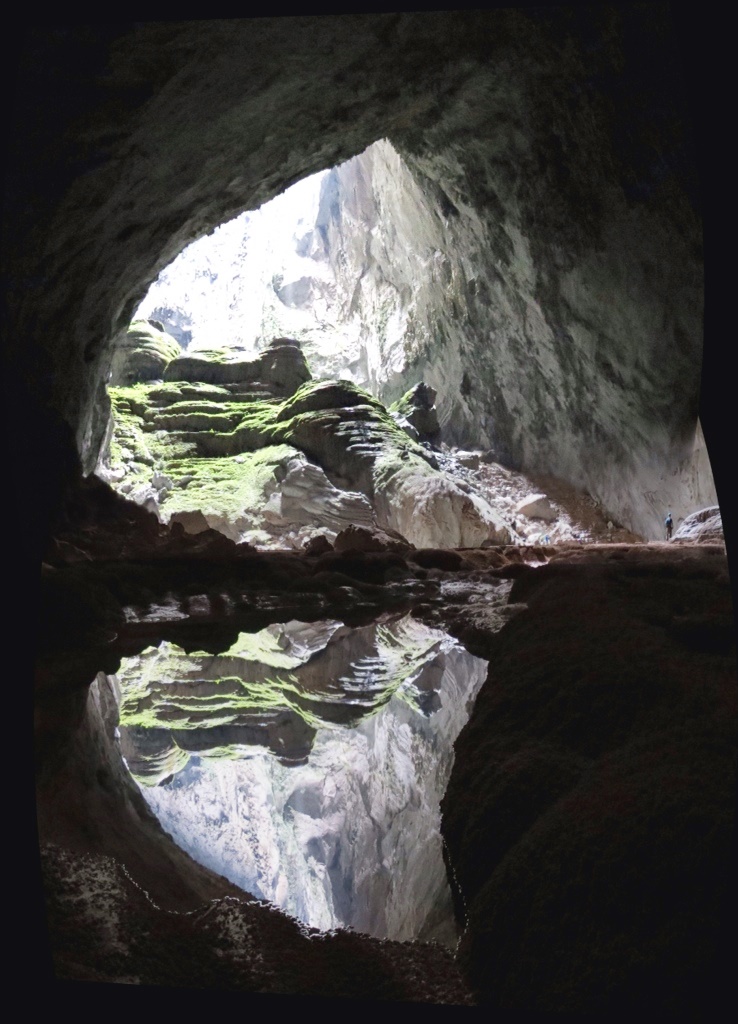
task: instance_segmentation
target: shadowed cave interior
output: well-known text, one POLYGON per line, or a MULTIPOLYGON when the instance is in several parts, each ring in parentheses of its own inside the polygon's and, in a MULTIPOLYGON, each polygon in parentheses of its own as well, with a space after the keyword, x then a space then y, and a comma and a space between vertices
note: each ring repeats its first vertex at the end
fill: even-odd
POLYGON ((12 406, 38 425, 16 463, 20 492, 40 496, 23 517, 32 562, 42 561, 35 675, 37 813, 46 919, 56 985, 273 994, 555 1011, 699 1008, 719 993, 731 857, 735 764, 735 644, 713 410, 703 395, 702 213, 671 8, 651 5, 617 7, 33 27, 20 48, 5 209, 12 406), (253 263, 271 292, 233 350, 214 342, 239 333, 224 313, 200 348, 187 307, 167 323, 141 304, 151 283, 192 240, 330 167, 295 255, 319 269, 286 280, 253 263), (241 796, 242 820, 289 847, 280 825, 291 816, 309 854, 285 869, 254 860, 255 900, 233 880, 247 857, 224 836, 218 864, 201 855, 186 773, 241 796), (393 798, 409 813, 427 799, 403 782, 430 775, 421 741, 440 749, 432 831, 442 860, 431 870, 411 816, 379 822, 393 798), (347 730, 365 743, 361 783, 328 788, 311 763, 347 730), (387 873, 382 908, 363 896, 361 875, 387 873), (183 801, 162 825, 150 809, 170 791, 183 801), (308 329, 296 318, 321 291, 331 296, 308 329), (475 701, 452 680, 462 660, 472 671, 475 701), (390 748, 395 781, 365 751, 390 748), (363 832, 355 799, 384 830, 363 832), (677 529, 666 543, 662 520, 670 510, 677 529), (380 851, 373 873, 361 850, 380 851), (316 336, 334 340, 321 357, 316 336), (160 679, 145 666, 167 662, 160 679))

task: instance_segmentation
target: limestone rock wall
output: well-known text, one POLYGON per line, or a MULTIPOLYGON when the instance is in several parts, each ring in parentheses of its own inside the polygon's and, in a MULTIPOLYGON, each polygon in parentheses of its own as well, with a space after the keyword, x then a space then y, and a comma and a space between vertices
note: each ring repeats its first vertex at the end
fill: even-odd
MULTIPOLYGON (((508 165, 478 145, 463 151, 439 145, 432 157, 405 152, 403 160, 388 143, 381 143, 334 171, 323 187, 334 192, 326 237, 346 315, 358 322, 363 371, 372 390, 388 402, 422 378, 437 390, 439 417, 445 440, 491 447, 504 462, 535 472, 550 472, 594 494, 627 527, 647 537, 658 537, 665 510, 671 506, 680 517, 717 499, 696 416, 702 341, 700 268, 693 260, 700 243, 700 225, 685 203, 668 226, 656 211, 639 209, 608 178, 608 168, 596 154, 598 129, 578 138, 577 146, 591 149, 591 164, 572 168, 573 139, 562 141, 555 165, 543 150, 545 135, 539 108, 527 111, 543 138, 500 116, 494 133, 515 132, 515 162, 508 165)), ((487 92, 480 104, 488 116, 501 99, 487 92)))
POLYGON ((701 231, 676 51, 667 7, 553 9, 138 24, 68 32, 35 28, 24 43, 11 132, 6 234, 11 263, 11 351, 19 414, 43 406, 70 425, 87 471, 94 469, 108 421, 104 387, 114 348, 151 280, 190 241, 245 209, 253 209, 297 180, 355 155, 380 138, 388 138, 417 182, 414 201, 397 200, 402 214, 418 221, 422 244, 407 254, 390 286, 402 286, 412 269, 422 294, 436 292, 443 303, 403 300, 413 375, 397 383, 397 393, 422 378, 439 391, 441 420, 462 436, 473 433, 521 465, 557 473, 597 494, 631 527, 652 537, 661 524, 643 492, 678 503, 680 491, 666 484, 690 454, 697 419, 701 356, 701 231))
POLYGON ((188 357, 173 360, 166 368, 164 382, 111 389, 114 426, 98 470, 115 488, 165 521, 179 523, 188 534, 215 528, 233 540, 267 546, 300 546, 322 532, 332 540, 350 524, 399 531, 410 544, 420 547, 474 547, 486 541, 505 544, 513 537, 508 523, 475 488, 439 470, 436 458, 399 428, 381 404, 364 391, 346 382, 310 381, 282 402, 273 392, 283 391, 285 378, 296 386, 294 360, 277 371, 278 388, 267 378, 254 382, 257 367, 272 366, 270 353, 282 351, 300 359, 296 366, 309 376, 301 351, 285 342, 251 362, 218 364, 188 357))

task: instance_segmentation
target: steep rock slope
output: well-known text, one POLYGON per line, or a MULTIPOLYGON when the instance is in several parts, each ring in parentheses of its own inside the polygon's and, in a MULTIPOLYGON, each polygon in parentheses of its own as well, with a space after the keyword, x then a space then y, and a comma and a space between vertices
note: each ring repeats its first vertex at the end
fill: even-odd
MULTIPOLYGON (((670 383, 658 382, 643 353, 657 345, 660 359, 673 350, 677 331, 698 351, 701 333, 698 277, 686 284, 667 319, 660 319, 653 297, 664 274, 662 228, 637 224, 628 206, 615 192, 605 200, 617 218, 593 254, 585 249, 576 263, 582 234, 572 219, 552 250, 523 219, 519 186, 514 208, 502 200, 512 184, 478 154, 467 186, 460 187, 462 170, 455 153, 438 153, 431 162, 401 157, 388 140, 380 140, 356 157, 301 185, 305 198, 283 196, 254 215, 265 223, 256 235, 247 216, 198 243, 179 258, 152 289, 141 309, 152 310, 157 302, 212 311, 212 320, 243 345, 244 317, 251 316, 252 346, 271 328, 295 329, 319 374, 352 378, 388 404, 421 376, 438 390, 440 423, 447 441, 493 448, 502 461, 536 472, 550 472, 593 491, 629 529, 654 537, 663 507, 676 506, 680 517, 717 499, 697 419, 684 429, 672 420, 673 393, 694 390, 685 361, 667 359, 670 383), (622 262, 641 231, 648 235, 649 249, 640 248, 638 270, 622 262), (630 435, 616 451, 606 440, 619 416, 630 435), (470 196, 480 188, 493 204, 495 217, 480 215, 470 196), (239 254, 257 264, 255 277, 233 260, 234 237, 241 237, 239 254), (649 422, 633 422, 635 392, 649 405, 649 422), (209 282, 217 272, 230 279, 230 287, 213 293, 209 282), (613 304, 606 314, 594 313, 595 296, 609 296, 613 304), (665 457, 676 466, 670 474, 659 468, 665 457), (573 352, 578 351, 576 379, 571 379, 573 352), (292 210, 292 232, 280 219, 292 210)), ((529 137, 516 157, 525 166, 542 159, 529 137)), ((559 181, 561 213, 571 202, 572 181, 559 181)), ((583 191, 597 187, 591 177, 579 185, 583 191)), ((198 333, 208 334, 207 320, 198 333)))
MULTIPOLYGON (((572 142, 543 123, 553 102, 517 97, 527 114, 511 114, 507 92, 477 91, 469 86, 463 91, 471 125, 482 118, 508 156, 501 158, 473 143, 462 151, 439 140, 431 157, 382 142, 332 171, 323 183, 325 220, 315 227, 334 275, 346 320, 357 325, 361 370, 373 392, 389 403, 420 378, 437 390, 439 419, 447 441, 492 448, 503 463, 534 472, 549 472, 594 493, 630 530, 656 538, 663 508, 674 506, 680 516, 713 502, 714 486, 696 413, 701 343, 701 283, 699 270, 689 270, 700 242, 699 223, 686 205, 679 212, 680 237, 667 257, 667 230, 656 214, 633 206, 632 198, 606 181, 610 171, 595 154, 597 132, 576 139, 591 158, 586 169, 572 167, 572 142), (665 314, 657 298, 680 277, 681 286, 665 314)), ((565 72, 555 88, 559 96, 568 86, 565 72)))

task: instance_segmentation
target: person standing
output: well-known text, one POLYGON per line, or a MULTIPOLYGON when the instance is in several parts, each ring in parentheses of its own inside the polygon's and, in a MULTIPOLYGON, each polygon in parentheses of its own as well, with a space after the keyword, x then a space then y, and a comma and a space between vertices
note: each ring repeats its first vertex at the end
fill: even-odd
POLYGON ((667 541, 671 540, 673 531, 673 521, 671 512, 668 512, 665 522, 666 537, 667 541))

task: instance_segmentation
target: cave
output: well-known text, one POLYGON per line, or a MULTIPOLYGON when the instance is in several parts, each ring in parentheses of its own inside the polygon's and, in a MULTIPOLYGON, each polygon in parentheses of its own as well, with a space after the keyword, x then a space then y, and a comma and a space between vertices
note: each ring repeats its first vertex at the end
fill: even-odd
POLYGON ((727 552, 731 549, 730 380, 709 331, 703 342, 703 196, 690 73, 693 31, 668 4, 648 4, 290 18, 26 25, 14 49, 4 215, 10 454, 19 551, 28 583, 22 628, 36 654, 34 670, 37 928, 45 983, 59 1001, 184 995, 341 1000, 558 1012, 696 1012, 720 1007, 728 970, 735 778, 736 652, 727 552), (490 665, 467 722, 456 738, 439 821, 459 944, 390 939, 342 928, 315 934, 186 854, 154 817, 123 763, 114 679, 124 661, 165 644, 220 657, 243 637, 286 623, 336 623, 359 632, 407 615, 490 665), (270 416, 202 430, 200 457, 234 459, 286 444, 323 469, 325 494, 356 494, 327 539, 297 537, 289 549, 204 523, 170 522, 159 486, 156 509, 131 500, 96 472, 111 442, 116 400, 106 385, 129 357, 131 320, 154 279, 191 242, 316 173, 350 162, 383 139, 401 159, 418 204, 384 180, 386 262, 350 250, 353 315, 386 345, 364 368, 371 393, 353 381, 306 377, 295 339, 273 337, 236 371, 184 370, 176 352, 146 384, 162 417, 175 385, 223 390, 269 379, 270 416), (484 451, 500 472, 556 480, 589 496, 628 537, 516 537, 446 474, 445 451, 391 417, 391 405, 421 385, 447 445, 484 451), (489 591, 508 584, 510 614, 502 626, 490 612, 489 591), (390 317, 381 289, 395 293, 403 316, 390 317), (666 509, 679 526, 671 543, 662 538, 666 509), (224 447, 224 434, 238 434, 240 450, 224 447))

